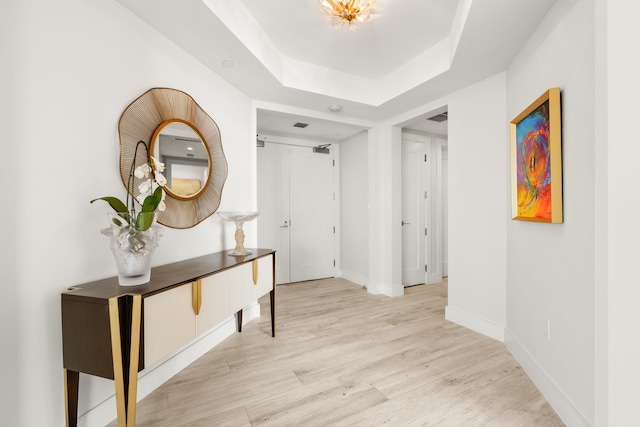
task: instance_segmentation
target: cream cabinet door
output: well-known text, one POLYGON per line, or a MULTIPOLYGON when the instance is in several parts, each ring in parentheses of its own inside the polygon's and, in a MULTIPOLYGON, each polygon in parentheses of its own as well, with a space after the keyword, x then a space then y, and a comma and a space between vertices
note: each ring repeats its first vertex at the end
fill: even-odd
POLYGON ((229 317, 232 313, 229 308, 230 297, 229 294, 229 271, 224 271, 201 279, 201 300, 200 311, 197 317, 196 324, 196 334, 199 335, 205 332, 229 317))
POLYGON ((258 264, 257 277, 257 283, 254 289, 254 298, 257 299, 269 292, 273 289, 273 260, 272 256, 267 256, 257 260, 258 264))
POLYGON ((236 313, 251 303, 254 299, 254 286, 252 278, 252 263, 246 263, 227 271, 231 274, 229 274, 230 302, 230 309, 231 313, 236 313))
POLYGON ((251 263, 244 264, 231 270, 229 278, 230 284, 230 309, 232 313, 237 312, 273 289, 273 261, 271 256, 267 256, 259 259, 251 263), (254 284, 254 268, 256 268, 255 273, 256 282, 254 284), (257 267, 254 267, 254 263, 257 263, 257 267))
POLYGON ((176 350, 187 343, 195 337, 196 318, 192 307, 192 285, 189 283, 149 297, 144 299, 144 357, 145 367, 148 367, 168 354, 176 350))

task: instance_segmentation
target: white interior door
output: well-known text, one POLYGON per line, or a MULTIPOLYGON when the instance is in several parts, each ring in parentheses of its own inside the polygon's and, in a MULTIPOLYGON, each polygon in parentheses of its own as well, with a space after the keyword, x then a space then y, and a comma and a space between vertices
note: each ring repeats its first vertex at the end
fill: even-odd
POLYGON ((289 163, 289 146, 275 144, 257 148, 257 173, 258 185, 257 204, 260 214, 257 218, 258 232, 258 246, 262 248, 268 248, 276 250, 276 284, 290 283, 290 275, 289 254, 290 250, 289 207, 289 182, 290 178, 289 163))
POLYGON ((278 284, 323 278, 334 276, 334 211, 333 154, 314 153, 312 147, 304 147, 265 143, 265 147, 258 148, 258 209, 261 213, 258 225, 258 242, 260 246, 272 248, 277 251, 276 281, 278 284))
POLYGON ((291 234, 291 282, 330 277, 334 276, 334 265, 333 242, 334 237, 333 192, 333 154, 314 153, 311 147, 291 147, 290 165, 291 169, 290 194, 291 234))
POLYGON ((402 250, 403 270, 402 281, 404 286, 409 286, 425 283, 425 229, 424 224, 425 210, 426 168, 425 163, 426 147, 424 143, 412 141, 402 140, 402 250))

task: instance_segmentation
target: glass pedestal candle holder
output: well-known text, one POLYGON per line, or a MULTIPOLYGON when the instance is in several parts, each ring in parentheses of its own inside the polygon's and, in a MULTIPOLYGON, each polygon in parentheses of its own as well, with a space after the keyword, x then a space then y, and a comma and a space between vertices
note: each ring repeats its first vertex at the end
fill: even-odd
POLYGON ((234 223, 236 227, 235 236, 236 246, 232 251, 228 252, 228 255, 233 256, 243 256, 251 254, 252 251, 244 247, 244 241, 245 237, 243 229, 243 224, 256 218, 261 212, 233 211, 217 212, 219 217, 226 221, 234 223))

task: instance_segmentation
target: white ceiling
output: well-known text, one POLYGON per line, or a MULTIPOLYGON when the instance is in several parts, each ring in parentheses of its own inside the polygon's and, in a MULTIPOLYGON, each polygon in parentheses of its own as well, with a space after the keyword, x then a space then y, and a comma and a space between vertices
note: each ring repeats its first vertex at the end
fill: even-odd
MULTIPOLYGON (((268 106, 258 111, 258 132, 291 135, 336 141, 368 127, 366 123, 391 119, 506 69, 513 58, 556 0, 377 0, 375 4, 376 19, 359 24, 356 32, 345 27, 333 28, 316 0, 117 0, 123 5, 250 97, 268 106), (291 128, 294 122, 310 123, 306 129, 291 128), (330 105, 341 105, 340 113, 328 113, 330 105), (233 67, 225 67, 222 61, 232 61, 233 67)), ((446 135, 446 123, 429 122, 426 118, 446 110, 446 105, 403 123, 407 129, 446 135)))

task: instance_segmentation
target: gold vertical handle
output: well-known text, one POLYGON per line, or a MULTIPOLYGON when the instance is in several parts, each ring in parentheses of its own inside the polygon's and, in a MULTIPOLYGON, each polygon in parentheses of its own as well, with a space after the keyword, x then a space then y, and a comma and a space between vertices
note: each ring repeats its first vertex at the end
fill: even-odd
POLYGON ((192 304, 195 315, 199 315, 202 303, 202 283, 200 279, 192 283, 192 304))
POLYGON ((252 263, 253 282, 255 284, 253 285, 257 285, 258 277, 258 260, 254 260, 252 263))

